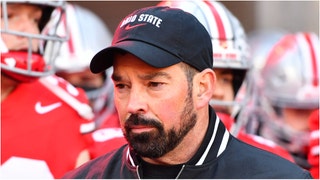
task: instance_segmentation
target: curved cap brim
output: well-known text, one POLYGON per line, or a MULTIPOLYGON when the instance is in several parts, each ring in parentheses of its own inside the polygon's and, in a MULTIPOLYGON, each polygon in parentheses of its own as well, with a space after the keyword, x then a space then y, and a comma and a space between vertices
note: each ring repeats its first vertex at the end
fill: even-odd
POLYGON ((99 73, 105 70, 113 65, 114 55, 117 51, 122 50, 132 54, 151 66, 158 68, 162 68, 166 67, 182 62, 178 57, 172 54, 165 50, 150 44, 140 41, 130 40, 119 42, 114 45, 104 49, 97 53, 93 58, 90 64, 90 70, 94 73, 99 73))

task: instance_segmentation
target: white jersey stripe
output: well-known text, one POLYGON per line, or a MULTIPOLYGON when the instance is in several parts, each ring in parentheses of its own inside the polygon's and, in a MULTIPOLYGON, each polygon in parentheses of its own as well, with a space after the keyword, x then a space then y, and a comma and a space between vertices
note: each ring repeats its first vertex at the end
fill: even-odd
POLYGON ((132 158, 130 153, 130 149, 128 145, 127 150, 127 159, 129 159, 129 163, 130 162, 132 166, 136 167, 136 166, 133 159, 132 158))
MULTIPOLYGON (((196 164, 196 166, 201 165, 202 165, 206 158, 212 146, 215 139, 219 124, 221 121, 218 116, 216 116, 216 120, 215 122, 213 134, 207 147, 205 151, 200 159, 196 164)), ((217 154, 217 157, 226 149, 230 134, 225 128, 225 131, 217 154)))
POLYGON ((226 148, 229 138, 230 135, 228 131, 226 130, 223 137, 219 150, 217 156, 218 157, 226 148))

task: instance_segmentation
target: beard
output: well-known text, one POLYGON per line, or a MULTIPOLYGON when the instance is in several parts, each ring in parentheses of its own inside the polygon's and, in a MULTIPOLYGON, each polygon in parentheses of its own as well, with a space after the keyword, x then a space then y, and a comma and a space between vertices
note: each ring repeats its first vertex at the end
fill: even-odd
POLYGON ((127 120, 125 124, 125 130, 124 135, 131 147, 138 154, 143 157, 154 158, 158 158, 162 156, 177 147, 182 140, 195 125, 197 121, 197 116, 193 108, 192 94, 188 92, 188 96, 185 101, 185 106, 180 116, 181 122, 182 125, 180 129, 172 128, 166 131, 165 131, 163 126, 158 120, 149 118, 144 118, 143 116, 136 114, 132 114, 127 120), (136 134, 131 132, 131 125, 141 125, 155 128, 153 131, 136 134))

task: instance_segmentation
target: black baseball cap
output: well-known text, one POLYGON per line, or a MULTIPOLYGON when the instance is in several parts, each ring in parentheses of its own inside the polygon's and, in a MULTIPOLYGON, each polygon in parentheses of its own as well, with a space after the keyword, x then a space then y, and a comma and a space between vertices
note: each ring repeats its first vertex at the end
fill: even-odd
POLYGON ((100 73, 113 65, 113 61, 114 53, 120 51, 118 50, 129 52, 153 67, 160 68, 167 67, 182 62, 186 63, 200 71, 208 68, 212 69, 213 65, 212 46, 210 36, 205 28, 193 15, 182 10, 181 9, 157 6, 153 6, 136 10, 123 19, 118 26, 114 34, 112 45, 98 52, 93 58, 90 64, 90 68, 93 73, 100 73))

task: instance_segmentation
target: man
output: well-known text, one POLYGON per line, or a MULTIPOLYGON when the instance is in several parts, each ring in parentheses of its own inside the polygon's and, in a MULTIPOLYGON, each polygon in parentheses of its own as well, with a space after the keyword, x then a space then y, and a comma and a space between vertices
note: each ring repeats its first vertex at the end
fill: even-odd
POLYGON ((252 133, 260 135, 275 142, 290 152, 294 158, 296 163, 305 169, 309 169, 310 165, 307 159, 310 139, 310 131, 315 128, 310 126, 309 121, 309 117, 313 111, 319 109, 319 39, 318 35, 312 32, 298 32, 293 34, 289 33, 282 36, 272 47, 265 57, 265 62, 258 77, 264 77, 259 79, 261 83, 257 84, 257 93, 259 97, 257 107, 260 113, 255 118, 260 120, 256 129, 252 128, 252 133))
POLYGON ((61 78, 51 75, 53 71, 52 65, 56 53, 47 54, 48 50, 55 53, 59 45, 67 38, 56 36, 55 32, 61 16, 65 12, 63 1, 48 2, 44 1, 23 2, 19 1, 1 1, 1 37, 0 41, 1 49, 1 162, 0 175, 2 179, 15 178, 28 178, 32 179, 39 178, 48 179, 59 178, 66 172, 89 160, 89 154, 87 148, 90 142, 86 138, 85 134, 92 130, 92 112, 84 92, 76 88, 61 78))
POLYGON ((128 143, 115 151, 99 157, 82 166, 78 169, 67 173, 63 178, 140 178, 144 179, 155 178, 159 179, 168 178, 196 178, 311 178, 310 174, 288 161, 239 141, 231 135, 209 105, 214 89, 216 81, 216 77, 212 67, 212 45, 208 32, 194 16, 181 10, 167 7, 147 7, 135 11, 127 16, 119 25, 115 33, 112 46, 97 53, 92 60, 90 66, 92 72, 98 73, 113 65, 114 71, 112 77, 115 88, 115 104, 118 111, 121 126, 128 143))
POLYGON ((75 86, 84 89, 89 99, 94 114, 95 130, 91 135, 93 142, 89 149, 90 151, 90 156, 92 159, 112 150, 124 145, 126 141, 121 130, 117 113, 114 106, 113 95, 113 84, 111 78, 112 68, 97 74, 91 73, 89 66, 92 58, 96 52, 111 44, 112 39, 112 35, 102 20, 95 14, 91 11, 78 5, 74 4, 68 3, 66 7, 68 13, 66 15, 66 22, 61 21, 60 26, 61 34, 67 34, 62 30, 67 29, 69 32, 69 39, 62 44, 55 62, 56 71, 56 75, 62 77, 75 86), (69 28, 62 28, 66 26, 69 28))

